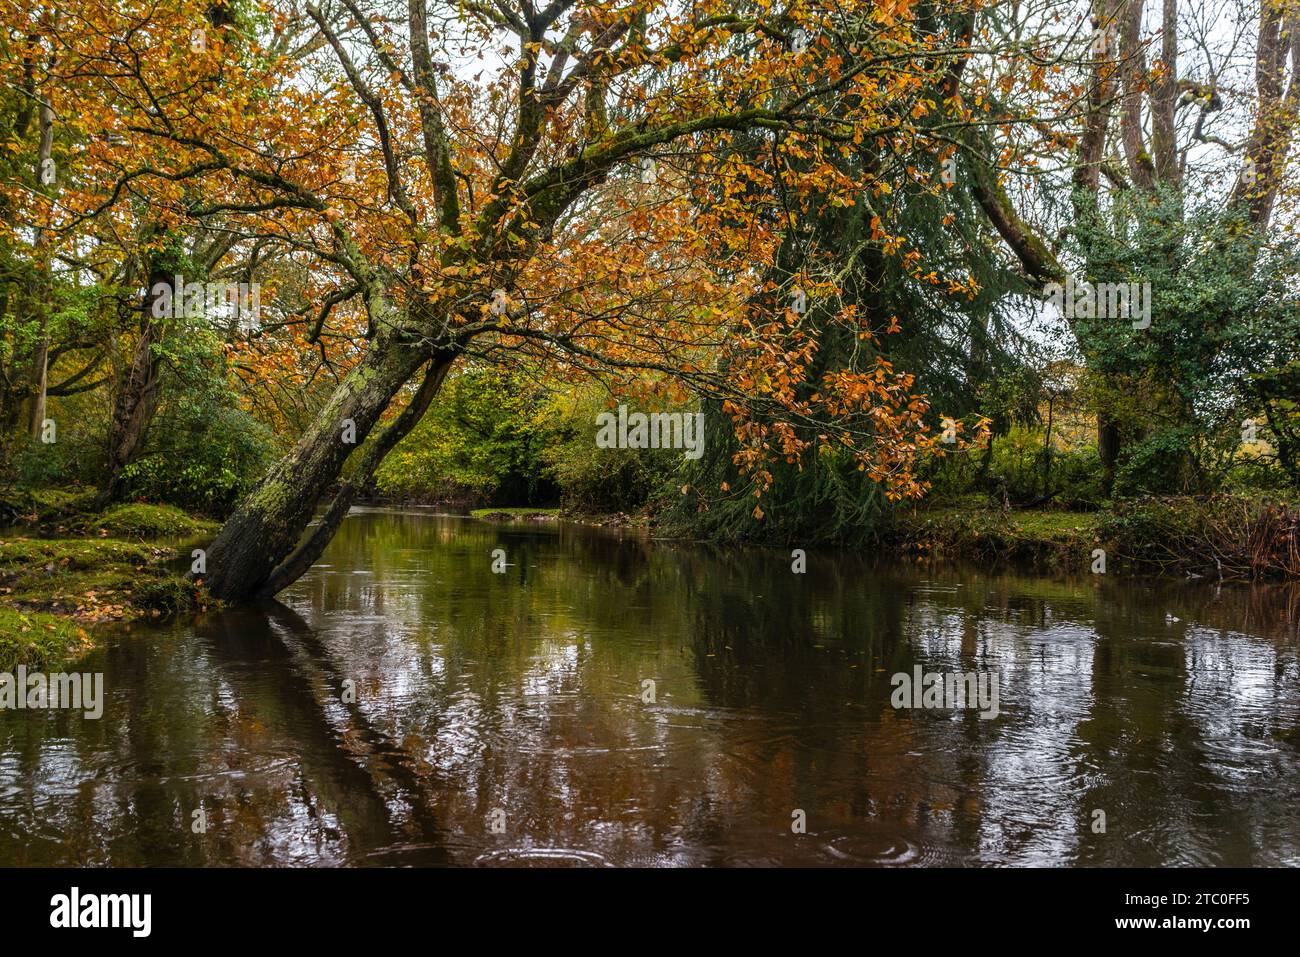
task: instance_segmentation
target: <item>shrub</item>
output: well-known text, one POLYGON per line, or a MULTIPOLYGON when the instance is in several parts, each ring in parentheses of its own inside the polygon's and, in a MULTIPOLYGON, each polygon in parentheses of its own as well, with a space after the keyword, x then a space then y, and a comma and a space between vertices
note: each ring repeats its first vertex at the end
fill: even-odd
POLYGON ((596 416, 610 410, 607 399, 592 388, 552 398, 545 407, 546 441, 541 457, 547 474, 559 486, 565 507, 583 512, 630 512, 644 507, 667 487, 683 460, 681 451, 669 449, 595 448, 596 416))
POLYGON ((1099 534, 1117 558, 1145 570, 1219 578, 1275 579, 1300 577, 1300 503, 1290 499, 1219 495, 1205 498, 1143 499, 1118 503, 1099 525, 1099 534))
POLYGON ((145 453, 124 470, 125 498, 142 499, 217 516, 228 514, 268 467, 275 450, 270 432, 242 410, 231 406, 208 406, 188 403, 167 409, 153 425, 145 453))

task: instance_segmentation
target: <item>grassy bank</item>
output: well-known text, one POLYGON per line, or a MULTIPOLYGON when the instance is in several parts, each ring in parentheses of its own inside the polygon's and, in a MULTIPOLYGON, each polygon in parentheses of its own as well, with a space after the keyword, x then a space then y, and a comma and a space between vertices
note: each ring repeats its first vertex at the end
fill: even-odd
POLYGON ((1021 562, 1062 569, 1088 565, 1092 549, 1097 547, 1100 513, 1039 510, 1001 510, 988 507, 986 499, 938 506, 924 506, 895 514, 883 536, 886 542, 904 552, 985 560, 1021 562))
POLYGON ((93 645, 91 626, 98 623, 161 616, 201 607, 208 602, 202 589, 184 580, 191 543, 204 541, 215 532, 216 524, 171 507, 135 503, 117 506, 98 512, 85 510, 93 503, 93 494, 71 488, 5 495, 0 504, 3 513, 16 523, 0 532, 0 595, 5 605, 0 617, 0 670, 8 670, 20 663, 45 668, 75 657, 93 645))
MULTIPOLYGON (((1024 565, 1046 570, 1090 572, 1104 551, 1106 573, 1163 575, 1168 577, 1261 581, 1300 580, 1300 501, 1293 498, 1253 495, 1124 499, 1096 511, 1074 511, 1058 508, 1017 509, 992 506, 986 496, 973 494, 901 508, 889 515, 875 539, 879 545, 907 556, 935 556, 1024 565)), ((476 519, 498 522, 563 519, 591 525, 654 525, 653 518, 645 514, 586 515, 553 509, 520 507, 475 509, 471 514, 476 519)))
POLYGON ((50 670, 65 661, 74 659, 93 646, 93 640, 87 630, 70 619, 53 614, 2 607, 0 611, 0 672, 12 672, 22 663, 31 669, 50 670))
POLYGON ((1226 495, 1196 498, 1150 498, 1114 503, 1110 508, 1090 513, 1048 509, 1024 510, 991 508, 982 496, 902 511, 894 515, 882 537, 885 543, 905 553, 943 555, 987 561, 1021 562, 1059 570, 1091 570, 1096 548, 1105 551, 1107 572, 1130 572, 1181 577, 1263 581, 1300 579, 1300 503, 1284 498, 1226 495))

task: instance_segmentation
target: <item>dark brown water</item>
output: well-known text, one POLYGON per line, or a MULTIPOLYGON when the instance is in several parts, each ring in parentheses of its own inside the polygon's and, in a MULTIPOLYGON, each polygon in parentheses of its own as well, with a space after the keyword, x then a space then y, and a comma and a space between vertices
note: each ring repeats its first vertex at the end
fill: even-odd
POLYGON ((65 711, 0 711, 0 865, 86 864, 639 865, 1300 865, 1300 702, 1295 591, 1138 583, 1110 576, 1040 577, 977 569, 876 562, 846 553, 809 553, 807 574, 793 575, 787 550, 712 550, 569 526, 484 524, 467 519, 363 510, 350 517, 316 569, 270 605, 118 632, 76 670, 105 673, 106 705, 100 721, 65 711), (929 671, 997 674, 1000 715, 987 721, 971 709, 894 709, 890 678, 919 664, 929 671), (506 572, 492 573, 492 549, 506 549, 506 572), (806 818, 806 833, 792 833, 796 810, 806 818), (201 807, 207 830, 193 830, 201 807))

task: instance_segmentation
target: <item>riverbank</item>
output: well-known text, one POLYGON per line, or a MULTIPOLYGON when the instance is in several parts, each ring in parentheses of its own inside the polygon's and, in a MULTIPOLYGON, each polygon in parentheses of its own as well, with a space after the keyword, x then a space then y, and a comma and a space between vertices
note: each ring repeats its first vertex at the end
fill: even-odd
MULTIPOLYGON (((1103 509, 1084 511, 1045 507, 1027 509, 993 507, 984 495, 969 495, 897 508, 882 521, 873 541, 878 549, 909 558, 945 558, 1014 565, 1055 573, 1134 574, 1197 580, 1272 582, 1300 580, 1300 500, 1285 495, 1235 495, 1151 498, 1118 501, 1103 509)), ((564 520, 592 526, 656 527, 655 517, 644 513, 603 515, 578 513, 567 510, 521 507, 475 509, 472 518, 492 522, 564 520)), ((665 537, 689 542, 695 540, 674 527, 665 537)), ((835 542, 810 541, 781 543, 835 547, 835 542)), ((759 539, 754 544, 774 544, 759 539)))
POLYGON ((571 509, 522 507, 494 507, 470 510, 471 517, 478 520, 493 522, 528 521, 545 522, 561 520, 594 527, 649 527, 652 523, 652 517, 644 512, 629 514, 623 512, 609 513, 586 512, 571 509))
POLYGON ((894 513, 881 535, 882 543, 896 551, 912 556, 965 558, 983 561, 1010 562, 1064 570, 1086 565, 1084 560, 1100 542, 1101 513, 1037 510, 1004 510, 991 508, 982 502, 920 507, 894 513))
POLYGON ((897 511, 882 534, 882 543, 903 553, 1022 563, 1062 571, 1127 572, 1180 578, 1251 581, 1300 580, 1300 503, 1285 497, 1222 495, 1205 497, 1153 498, 1119 502, 1104 511, 1084 512, 1047 509, 991 509, 981 496, 897 511))
POLYGON ((185 580, 191 545, 211 538, 219 524, 172 507, 137 503, 114 506, 92 514, 93 490, 55 489, 6 495, 0 501, 0 512, 8 526, 0 534, 0 595, 5 605, 0 611, 0 672, 20 664, 48 669, 93 647, 90 625, 158 616, 199 609, 211 603, 201 587, 185 580))
MULTIPOLYGON (((1053 572, 1154 575, 1168 578, 1266 582, 1300 580, 1300 502, 1290 497, 1258 494, 1133 499, 1116 502, 1103 510, 1081 511, 1047 507, 1026 509, 992 507, 984 495, 973 495, 897 508, 882 523, 875 542, 881 549, 910 558, 947 558, 1009 564, 1053 572)), ((655 527, 654 515, 588 514, 568 510, 513 507, 474 509, 472 518, 492 522, 564 520, 591 526, 655 527)), ((809 542, 830 547, 835 543, 809 542)))

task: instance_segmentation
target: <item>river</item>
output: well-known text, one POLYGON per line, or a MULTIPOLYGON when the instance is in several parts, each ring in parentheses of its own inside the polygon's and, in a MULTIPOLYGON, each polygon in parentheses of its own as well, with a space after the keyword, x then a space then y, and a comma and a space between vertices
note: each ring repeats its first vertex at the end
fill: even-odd
POLYGON ((176 621, 117 627, 74 670, 104 675, 104 714, 97 720, 69 710, 0 711, 0 865, 1264 865, 1300 865, 1300 692, 1295 589, 1129 580, 1113 575, 1052 576, 810 549, 805 573, 794 574, 789 549, 728 549, 655 541, 643 533, 552 523, 495 524, 419 511, 355 509, 316 567, 274 602, 176 621), (997 677, 997 717, 970 707, 896 707, 895 675, 931 672, 997 677), (493 549, 504 550, 504 571, 493 571, 493 549))

